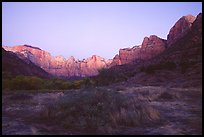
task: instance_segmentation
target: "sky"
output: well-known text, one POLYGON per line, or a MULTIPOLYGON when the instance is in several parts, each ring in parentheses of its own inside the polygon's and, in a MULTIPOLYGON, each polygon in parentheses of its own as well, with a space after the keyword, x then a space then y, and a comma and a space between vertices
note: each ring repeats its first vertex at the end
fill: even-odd
POLYGON ((96 55, 103 57, 106 59, 112 59, 115 55, 119 53, 119 49, 124 48, 130 48, 136 45, 141 45, 142 42, 145 36, 156 35, 161 38, 166 39, 170 29, 182 16, 190 14, 196 17, 202 10, 202 2, 122 2, 58 2, 2 2, 2 46, 8 46, 23 45, 25 44, 37 47, 48 52, 53 56, 63 55, 66 59, 72 56, 80 60, 96 55))

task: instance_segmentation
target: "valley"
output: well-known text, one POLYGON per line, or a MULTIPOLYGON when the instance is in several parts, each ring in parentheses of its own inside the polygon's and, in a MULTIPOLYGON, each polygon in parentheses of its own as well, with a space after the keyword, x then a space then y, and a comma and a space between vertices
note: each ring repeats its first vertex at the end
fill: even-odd
POLYGON ((87 135, 91 134, 154 135, 202 135, 202 12, 196 16, 188 15, 181 17, 170 30, 166 40, 153 35, 144 38, 142 44, 129 48, 119 49, 119 53, 112 59, 107 60, 99 56, 95 55, 83 60, 78 60, 73 57, 66 59, 61 56, 52 57, 50 53, 39 48, 28 45, 21 45, 10 47, 2 45, 2 131, 4 135, 21 135, 25 134, 34 135, 74 135, 83 134, 87 135))

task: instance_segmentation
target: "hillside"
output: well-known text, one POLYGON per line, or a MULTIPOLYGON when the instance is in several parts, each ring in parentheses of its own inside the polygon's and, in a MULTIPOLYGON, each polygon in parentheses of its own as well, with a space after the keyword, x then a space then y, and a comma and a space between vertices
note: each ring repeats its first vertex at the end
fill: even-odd
POLYGON ((18 75, 33 76, 37 76, 43 78, 48 78, 52 75, 49 74, 45 71, 33 63, 29 60, 23 60, 18 57, 15 53, 7 51, 2 48, 2 70, 3 78, 6 77, 13 77, 18 75))
MULTIPOLYGON (((168 35, 171 39, 166 41, 170 41, 174 38, 171 37, 176 37, 172 42, 167 42, 172 44, 166 44, 167 48, 149 60, 145 60, 140 58, 129 58, 132 60, 125 64, 121 64, 115 65, 109 69, 105 70, 97 77, 95 77, 97 83, 109 84, 123 81, 122 83, 127 86, 134 85, 149 85, 172 86, 182 86, 186 87, 195 86, 202 86, 202 12, 196 18, 194 22, 184 31, 180 31, 186 26, 178 25, 180 20, 183 24, 183 18, 187 18, 185 16, 180 19, 171 29, 169 35, 168 35), (172 31, 177 32, 177 35, 171 33, 172 31), (106 81, 106 76, 110 80, 106 81), (179 33, 184 32, 184 35, 179 33), (172 29, 179 29, 176 31, 172 29), (180 28, 176 27, 175 26, 180 26, 180 28)), ((116 61, 116 58, 112 60, 116 62, 124 62, 125 58, 120 49, 120 54, 117 58, 118 61, 116 61)), ((134 47, 127 52, 131 52, 135 51, 135 47, 134 47)), ((126 57, 131 57, 131 55, 127 53, 126 57)), ((135 54, 135 56, 141 54, 141 52, 137 53, 139 54, 135 54)), ((144 46, 145 40, 144 38, 143 44, 144 46)), ((137 48, 142 51, 142 48, 137 48)), ((127 50, 126 48, 122 50, 127 50)))

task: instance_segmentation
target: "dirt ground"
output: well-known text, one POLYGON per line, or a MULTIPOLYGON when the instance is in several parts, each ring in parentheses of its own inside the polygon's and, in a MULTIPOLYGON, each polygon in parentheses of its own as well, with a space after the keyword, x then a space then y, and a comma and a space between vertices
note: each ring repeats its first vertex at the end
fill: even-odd
MULTIPOLYGON (((117 91, 125 95, 130 96, 136 96, 140 99, 148 102, 148 104, 156 108, 160 113, 161 117, 160 122, 154 125, 150 124, 142 125, 139 127, 134 128, 132 127, 123 128, 119 134, 140 135, 151 135, 149 134, 158 135, 202 135, 202 88, 169 88, 157 86, 144 86, 140 87, 132 87, 118 88, 117 91)), ((9 92, 3 91, 2 96, 2 135, 22 135, 26 134, 31 135, 59 135, 84 134, 70 129, 65 129, 54 124, 52 121, 44 123, 35 119, 36 115, 49 104, 58 99, 59 97, 64 95, 64 93, 69 91, 47 92, 18 92, 9 92)))

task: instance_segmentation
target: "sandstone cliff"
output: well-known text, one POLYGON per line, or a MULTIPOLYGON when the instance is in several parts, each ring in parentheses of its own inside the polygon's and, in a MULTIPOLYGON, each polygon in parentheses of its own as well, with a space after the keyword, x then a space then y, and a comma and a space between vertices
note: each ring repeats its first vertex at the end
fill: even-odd
POLYGON ((49 73, 56 76, 70 77, 75 76, 81 77, 97 75, 98 74, 98 70, 102 68, 106 68, 111 62, 111 60, 105 60, 104 58, 94 55, 92 57, 85 59, 81 61, 79 60, 75 60, 75 58, 71 56, 70 58, 66 59, 62 56, 54 56, 56 57, 51 56, 51 54, 39 48, 34 47, 26 45, 21 45, 19 46, 10 47, 6 46, 3 46, 5 50, 14 52, 15 53, 22 59, 28 59, 49 73))
MULTIPOLYGON (((198 32, 202 34, 202 26, 199 26, 201 23, 202 14, 198 14, 197 18, 191 15, 184 16, 180 18, 170 30, 167 36, 167 40, 159 38, 155 35, 151 35, 150 37, 145 37, 141 45, 135 46, 131 48, 126 48, 120 49, 118 54, 111 60, 105 60, 104 58, 94 55, 93 56, 83 60, 77 60, 73 57, 66 59, 62 56, 58 56, 54 57, 49 53, 40 49, 41 48, 33 47, 28 45, 24 45, 9 47, 4 46, 5 50, 14 52, 22 59, 28 59, 49 73, 58 76, 70 77, 75 76, 83 77, 97 75, 99 69, 104 68, 109 68, 113 66, 131 63, 132 62, 139 62, 148 60, 153 58, 161 54, 173 45, 180 40, 187 34, 191 31, 198 29, 198 32), (199 23, 193 23, 197 21, 199 23), (193 30, 190 28, 194 28, 193 30)), ((196 33, 193 40, 200 39, 200 35, 197 37, 196 33)), ((174 58, 176 55, 172 55, 172 58, 174 58)))
POLYGON ((194 21, 196 20, 196 17, 195 17, 191 15, 187 15, 180 18, 170 30, 168 35, 167 36, 167 40, 163 39, 160 38, 155 35, 151 35, 150 37, 145 37, 141 45, 135 46, 131 48, 128 48, 120 49, 118 54, 114 57, 112 62, 110 66, 112 67, 112 66, 125 64, 133 62, 137 62, 151 59, 160 54, 166 49, 172 45, 177 41, 186 35, 190 30, 194 21))
POLYGON ((149 37, 145 37, 142 43, 142 45, 136 46, 135 46, 132 48, 128 48, 120 49, 119 51, 119 55, 116 55, 113 60, 111 64, 111 66, 125 64, 130 63, 134 61, 146 60, 150 59, 154 57, 165 50, 166 46, 166 40, 160 38, 154 35, 152 35, 148 38, 149 37))
POLYGON ((197 17, 195 17, 191 15, 186 15, 188 16, 184 16, 180 18, 170 30, 168 35, 167 36, 167 42, 168 46, 170 46, 176 41, 184 36, 190 29, 192 25, 196 18, 197 17))

